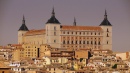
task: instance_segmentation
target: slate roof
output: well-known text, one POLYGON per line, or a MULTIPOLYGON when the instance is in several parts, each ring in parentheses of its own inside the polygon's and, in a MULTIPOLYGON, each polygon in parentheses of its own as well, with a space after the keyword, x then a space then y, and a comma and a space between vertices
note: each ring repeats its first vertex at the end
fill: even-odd
POLYGON ((52 17, 48 20, 46 24, 50 23, 59 24, 61 23, 55 18, 57 17, 53 16, 50 16, 52 17))
POLYGON ((27 31, 28 31, 28 29, 26 25, 25 24, 21 24, 23 25, 19 28, 19 32, 20 30, 27 31))
POLYGON ((110 22, 109 23, 108 19, 104 19, 101 23, 100 26, 112 26, 110 22))

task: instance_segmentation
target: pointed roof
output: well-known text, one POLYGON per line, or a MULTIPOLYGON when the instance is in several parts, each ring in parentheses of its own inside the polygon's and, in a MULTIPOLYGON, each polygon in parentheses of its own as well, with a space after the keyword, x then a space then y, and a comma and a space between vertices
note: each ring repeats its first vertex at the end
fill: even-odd
POLYGON ((28 29, 26 25, 25 24, 25 19, 23 14, 22 26, 18 29, 20 30, 17 31, 23 30, 21 31, 28 31, 28 29))
POLYGON ((54 8, 53 6, 52 14, 51 18, 46 22, 46 24, 50 23, 59 24, 61 23, 56 19, 54 9, 54 8))
POLYGON ((103 20, 99 26, 112 26, 110 22, 108 21, 107 16, 107 11, 105 10, 104 20, 103 20))
POLYGON ((76 26, 76 20, 74 16, 74 20, 73 25, 76 26))

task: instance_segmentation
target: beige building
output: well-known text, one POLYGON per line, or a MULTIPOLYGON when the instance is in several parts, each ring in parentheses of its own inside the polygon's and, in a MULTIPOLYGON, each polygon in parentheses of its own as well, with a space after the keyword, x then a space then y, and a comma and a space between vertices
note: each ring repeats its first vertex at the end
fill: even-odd
POLYGON ((40 57, 40 48, 43 52, 44 51, 42 47, 40 46, 44 44, 49 45, 53 48, 57 48, 74 49, 72 50, 79 49, 92 49, 90 50, 99 49, 108 49, 112 50, 112 26, 108 20, 106 10, 105 12, 104 19, 99 26, 81 26, 76 24, 76 20, 74 18, 74 22, 73 25, 63 25, 56 19, 54 9, 53 7, 52 15, 50 19, 47 22, 45 26, 45 29, 37 30, 29 30, 25 24, 25 18, 23 17, 22 25, 18 31, 18 44, 20 44, 24 45, 24 56, 27 57, 40 57))
POLYGON ((120 53, 116 53, 116 56, 121 57, 122 60, 128 60, 130 58, 129 55, 130 57, 130 52, 124 52, 120 53))
POLYGON ((11 73, 10 67, 8 67, 4 61, 0 61, 0 73, 11 73))

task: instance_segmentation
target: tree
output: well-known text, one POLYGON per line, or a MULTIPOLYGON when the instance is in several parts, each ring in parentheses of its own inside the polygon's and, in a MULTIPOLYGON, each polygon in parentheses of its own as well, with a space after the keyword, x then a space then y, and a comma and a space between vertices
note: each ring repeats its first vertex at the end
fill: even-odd
POLYGON ((117 67, 117 64, 116 64, 111 67, 114 69, 118 68, 117 67))

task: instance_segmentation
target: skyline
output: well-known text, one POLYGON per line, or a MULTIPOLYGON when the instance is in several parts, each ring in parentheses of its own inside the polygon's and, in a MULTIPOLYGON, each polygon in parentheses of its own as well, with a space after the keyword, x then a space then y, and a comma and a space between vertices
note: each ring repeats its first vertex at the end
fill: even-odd
POLYGON ((103 21, 105 12, 105 8, 107 10, 108 18, 108 19, 113 26, 113 51, 129 51, 130 43, 129 44, 130 38, 129 40, 130 34, 129 35, 130 27, 130 13, 129 4, 130 4, 128 0, 124 1, 118 0, 113 1, 105 0, 100 0, 94 1, 84 0, 80 1, 76 0, 70 1, 52 0, 46 1, 48 0, 43 1, 39 0, 40 1, 31 0, 31 4, 29 0, 27 2, 26 0, 20 1, 14 0, 10 1, 6 0, 8 1, 0 1, 0 3, 4 3, 3 4, 0 9, 2 11, 0 14, 0 21, 2 25, 2 27, 0 27, 0 35, 3 37, 0 37, 0 45, 5 45, 10 43, 13 44, 17 44, 17 32, 20 27, 22 24, 22 18, 24 13, 27 27, 30 29, 43 29, 47 21, 51 16, 51 14, 53 6, 54 6, 56 15, 56 18, 61 22, 61 26, 62 24, 67 25, 73 25, 74 17, 76 18, 77 25, 92 26, 98 26, 103 21), (7 33, 11 33, 11 35, 9 34, 7 33), (10 27, 10 28, 7 27, 11 26, 10 27), (12 31, 9 30, 11 29, 12 31))

